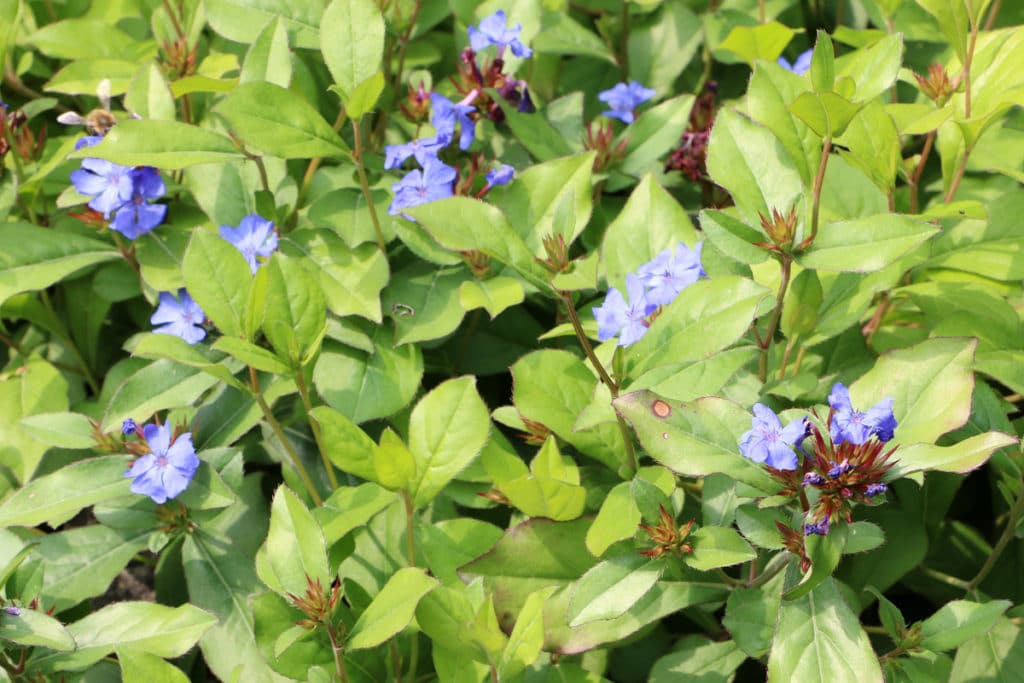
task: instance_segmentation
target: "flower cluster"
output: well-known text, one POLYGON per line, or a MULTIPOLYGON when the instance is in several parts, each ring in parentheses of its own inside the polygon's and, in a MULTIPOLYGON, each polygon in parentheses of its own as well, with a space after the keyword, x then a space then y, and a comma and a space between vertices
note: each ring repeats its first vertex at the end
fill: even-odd
POLYGON ((886 398, 864 412, 854 409, 846 386, 836 383, 829 397, 830 410, 824 429, 816 421, 802 417, 783 427, 777 415, 767 406, 755 404, 751 430, 741 437, 739 447, 742 455, 758 463, 765 463, 785 487, 783 494, 799 495, 809 513, 809 520, 804 527, 804 535, 827 535, 831 524, 841 519, 850 522, 853 503, 870 503, 889 488, 883 480, 894 462, 891 458, 896 449, 885 446, 893 438, 897 423, 892 411, 893 398, 886 398), (809 451, 801 447, 806 438, 809 442, 809 451))
POLYGON ((777 63, 784 68, 798 75, 804 75, 810 69, 813 53, 813 49, 810 49, 800 54, 794 62, 790 63, 785 57, 781 56, 778 58, 777 63))
POLYGON ((122 427, 123 434, 136 434, 141 442, 130 444, 129 450, 139 456, 124 476, 133 479, 131 487, 133 493, 149 496, 155 503, 162 504, 185 491, 193 477, 200 463, 194 449, 191 432, 173 435, 167 425, 147 424, 140 430, 130 418, 122 427))
MULTIPOLYGON (((108 220, 114 215, 109 227, 132 240, 152 230, 163 222, 167 211, 167 205, 150 202, 165 195, 166 189, 158 170, 150 166, 127 167, 102 159, 84 158, 79 169, 71 172, 71 181, 78 193, 92 197, 87 205, 108 220)), ((76 143, 76 149, 86 146, 93 146, 103 139, 98 136, 86 136, 76 143)))
POLYGON ((681 136, 679 145, 671 154, 665 165, 665 170, 677 170, 692 181, 707 181, 707 171, 706 166, 707 148, 716 113, 716 97, 718 89, 716 81, 708 81, 692 107, 687 128, 681 136))
MULTIPOLYGON (((518 39, 522 26, 507 27, 505 11, 500 10, 480 22, 479 27, 469 26, 470 46, 462 53, 458 77, 452 82, 463 97, 456 102, 437 92, 428 93, 422 85, 416 89, 410 88, 409 99, 401 108, 408 118, 417 123, 426 116, 428 101, 433 135, 386 147, 384 169, 390 170, 399 168, 412 158, 421 168, 411 170, 391 187, 395 195, 388 213, 411 219, 404 211, 415 206, 452 196, 458 192, 468 192, 479 165, 478 154, 468 166, 468 177, 460 180, 457 169, 440 160, 439 156, 458 136, 458 148, 466 152, 475 140, 477 119, 485 116, 496 122, 505 120, 500 105, 491 98, 487 91, 496 90, 502 98, 524 110, 532 110, 525 82, 512 78, 503 72, 503 56, 507 48, 517 57, 529 57, 533 52, 518 39), (497 57, 482 66, 477 62, 476 53, 491 46, 496 47, 497 57)), ((486 174, 486 185, 476 196, 481 196, 496 185, 504 185, 512 180, 514 172, 511 166, 501 164, 486 174)))
POLYGON ((674 253, 669 249, 662 251, 651 261, 640 266, 636 274, 627 274, 626 281, 628 303, 619 290, 610 288, 602 305, 592 309, 598 324, 598 338, 604 342, 618 336, 618 346, 629 346, 644 336, 651 322, 649 317, 661 307, 670 304, 680 292, 706 274, 701 264, 701 242, 691 249, 681 242, 674 253))

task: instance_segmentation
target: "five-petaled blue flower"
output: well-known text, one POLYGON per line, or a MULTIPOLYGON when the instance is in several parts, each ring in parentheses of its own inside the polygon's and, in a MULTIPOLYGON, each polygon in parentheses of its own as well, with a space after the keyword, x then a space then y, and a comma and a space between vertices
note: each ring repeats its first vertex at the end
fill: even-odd
POLYGON ((245 258, 250 267, 252 273, 255 274, 263 262, 257 260, 257 255, 265 260, 270 258, 271 254, 278 248, 278 237, 275 231, 273 222, 263 218, 257 214, 249 214, 242 219, 238 228, 221 224, 219 231, 222 238, 229 242, 239 250, 245 258))
POLYGON ((835 383, 828 400, 833 411, 831 419, 830 432, 833 443, 837 446, 848 441, 855 445, 862 445, 873 435, 883 442, 892 440, 897 423, 892 410, 894 398, 883 399, 865 412, 858 411, 853 408, 847 387, 840 383, 835 383))
POLYGON ((506 26, 506 15, 504 10, 498 10, 492 15, 481 20, 478 29, 471 25, 467 28, 472 48, 476 53, 492 44, 497 47, 497 56, 501 58, 506 47, 510 47, 514 56, 526 58, 530 57, 533 51, 522 43, 518 38, 522 28, 520 23, 510 28, 506 26))
POLYGON ((610 110, 603 112, 605 116, 618 119, 627 124, 633 123, 635 116, 634 111, 638 105, 654 97, 655 91, 642 85, 635 80, 628 83, 619 83, 612 88, 599 93, 598 98, 609 106, 610 110))
POLYGON ((132 167, 118 165, 106 160, 91 158, 84 158, 81 167, 71 173, 71 180, 76 190, 82 195, 93 196, 88 203, 89 207, 103 214, 105 218, 128 202, 132 197, 133 192, 132 167))
POLYGON ((457 175, 455 169, 434 158, 428 158, 422 171, 418 169, 411 171, 398 182, 392 185, 395 196, 389 208, 389 215, 402 215, 412 219, 401 212, 406 209, 453 195, 453 184, 457 175))
POLYGON ((419 139, 399 145, 389 145, 385 147, 385 160, 384 169, 390 170, 401 166, 409 157, 414 157, 421 166, 425 164, 428 158, 436 157, 438 153, 451 143, 451 134, 444 135, 437 135, 426 138, 419 139))
MULTIPOLYGON (((432 117, 431 123, 437 132, 437 139, 442 140, 451 140, 454 136, 456 124, 460 127, 460 149, 466 151, 475 139, 475 124, 469 115, 475 110, 473 106, 463 101, 455 103, 437 92, 431 94, 432 117)), ((470 94, 475 97, 476 90, 470 94)))
POLYGON ((669 305, 680 292, 706 274, 701 264, 701 255, 702 243, 698 243, 692 251, 684 243, 680 242, 674 254, 669 248, 661 252, 652 260, 638 268, 638 275, 649 289, 647 296, 648 302, 654 305, 669 305))
POLYGON ((780 56, 777 61, 780 66, 798 75, 804 75, 810 69, 813 52, 812 48, 799 55, 795 61, 791 64, 785 57, 780 56))
POLYGON ((792 447, 796 445, 805 437, 807 430, 806 417, 795 420, 783 428, 779 418, 768 406, 758 403, 753 406, 752 428, 741 437, 739 447, 743 456, 758 463, 767 463, 770 467, 780 470, 795 470, 798 462, 797 456, 792 447))
POLYGON ((627 274, 626 285, 629 300, 628 304, 620 291, 615 288, 610 288, 602 305, 592 309, 598 325, 598 336, 601 341, 607 341, 618 336, 618 345, 623 347, 631 345, 643 337, 649 327, 645 318, 657 308, 648 302, 643 282, 635 274, 627 274))
POLYGON ((119 232, 129 239, 133 239, 152 230, 164 221, 167 211, 167 205, 150 203, 146 200, 157 199, 165 194, 165 186, 157 169, 147 166, 132 168, 131 175, 132 193, 129 201, 118 210, 110 227, 119 232))
POLYGON ((512 166, 505 164, 501 164, 496 168, 488 172, 485 177, 486 183, 490 186, 502 186, 511 182, 514 176, 515 171, 512 166))
POLYGON ((130 489, 134 493, 149 496, 154 502, 161 504, 181 494, 188 486, 200 463, 194 449, 191 433, 183 433, 171 443, 171 429, 166 425, 147 424, 143 430, 145 439, 151 452, 138 458, 124 476, 134 479, 130 489))
POLYGON ((153 332, 173 335, 181 338, 191 345, 197 343, 206 337, 206 332, 201 326, 205 319, 205 314, 184 288, 178 290, 177 298, 169 292, 161 292, 159 296, 159 306, 150 318, 151 324, 159 326, 154 328, 153 332))

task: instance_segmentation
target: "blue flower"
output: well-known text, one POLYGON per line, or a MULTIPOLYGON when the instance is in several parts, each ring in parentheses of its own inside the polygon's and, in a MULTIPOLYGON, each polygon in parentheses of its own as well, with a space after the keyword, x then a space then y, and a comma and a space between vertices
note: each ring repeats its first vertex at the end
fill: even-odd
POLYGON ((797 466, 797 456, 792 447, 805 437, 807 430, 806 417, 795 420, 783 428, 779 418, 768 406, 758 403, 753 406, 752 428, 741 437, 739 447, 743 456, 758 463, 767 463, 770 467, 780 470, 794 470, 797 466))
POLYGON ((831 467, 826 474, 832 479, 837 479, 843 475, 853 470, 854 466, 849 463, 848 459, 844 458, 841 462, 835 463, 831 463, 831 467))
POLYGON ((839 445, 848 441, 855 445, 861 445, 872 436, 876 436, 882 443, 892 439, 898 423, 895 419, 892 410, 894 398, 885 398, 863 413, 853 408, 847 387, 840 383, 835 383, 828 400, 833 411, 831 419, 830 432, 834 444, 839 445))
POLYGON ((871 498, 877 495, 885 493, 889 487, 884 483, 872 483, 867 486, 864 493, 865 497, 871 498))
POLYGON ((512 166, 505 164, 501 164, 496 168, 488 172, 484 178, 489 186, 501 186, 506 185, 511 182, 514 176, 515 170, 512 166))
POLYGON ((816 523, 804 524, 804 536, 819 535, 823 536, 827 535, 830 527, 830 523, 828 518, 825 518, 816 523))
POLYGON ((492 15, 481 20, 478 29, 471 25, 467 28, 472 49, 477 53, 490 45, 496 46, 498 58, 502 57, 505 48, 509 47, 515 56, 526 58, 531 56, 533 51, 518 40, 521 29, 521 23, 510 28, 506 27, 506 16, 504 10, 498 10, 492 15))
POLYGON ((782 56, 778 58, 777 63, 784 68, 798 75, 804 75, 810 69, 813 52, 813 49, 809 49, 798 56, 794 63, 791 63, 782 56))
POLYGON ((825 480, 816 472, 811 471, 806 473, 803 478, 802 483, 803 486, 813 485, 814 486, 821 486, 825 480))
MULTIPOLYGON (((437 139, 442 140, 449 140, 453 139, 456 123, 460 128, 460 149, 466 151, 475 139, 475 124, 469 115, 476 109, 464 101, 455 103, 437 92, 431 94, 432 115, 431 123, 437 132, 437 139)), ((475 90, 467 97, 470 101, 477 95, 475 90)))
POLYGON ((655 305, 668 305, 684 289, 706 274, 701 264, 701 255, 702 243, 698 243, 692 251, 684 243, 680 242, 674 254, 669 248, 661 252, 651 261, 640 266, 638 274, 646 286, 650 288, 647 294, 648 302, 655 305))
POLYGON ((389 215, 397 215, 402 214, 403 210, 453 195, 453 184, 457 175, 455 169, 434 158, 428 158, 422 171, 418 169, 410 172, 398 182, 392 185, 395 196, 389 208, 389 215))
POLYGON ((278 248, 278 237, 275 231, 273 222, 265 219, 257 214, 249 214, 243 218, 237 228, 226 225, 221 225, 219 231, 222 238, 229 242, 239 250, 245 258, 250 267, 252 273, 255 274, 263 262, 257 260, 257 255, 265 260, 270 258, 271 254, 278 248))
POLYGON ((649 326, 645 319, 656 307, 647 302, 646 293, 642 282, 636 275, 628 274, 626 278, 626 286, 630 303, 628 304, 620 291, 615 288, 610 288, 602 306, 592 309, 598 325, 598 336, 601 341, 607 341, 618 336, 618 345, 624 347, 633 344, 644 336, 649 326))
POLYGON ((81 148, 94 146, 103 140, 102 136, 95 135, 93 136, 85 136, 76 141, 75 148, 76 151, 81 148))
POLYGON ((598 99, 609 106, 611 109, 602 113, 606 116, 619 119, 627 124, 633 123, 635 117, 634 111, 638 105, 654 97, 655 91, 642 85, 635 80, 628 83, 619 83, 611 89, 603 91, 598 95, 598 99))
POLYGON ((71 172, 71 180, 76 190, 81 194, 94 197, 88 203, 89 207, 101 213, 109 219, 110 214, 124 205, 131 199, 133 191, 132 168, 120 165, 104 160, 92 158, 84 158, 80 169, 71 172))
POLYGON ((118 210, 110 226, 114 230, 119 232, 129 239, 134 239, 158 226, 164 220, 167 210, 167 205, 150 203, 146 201, 164 196, 165 186, 156 168, 146 166, 134 168, 131 172, 132 186, 133 188, 130 201, 118 210))
POLYGON ((206 332, 201 326, 205 319, 205 314, 184 288, 178 290, 177 298, 169 292, 161 292, 159 296, 159 305, 150 320, 153 325, 160 325, 153 330, 154 333, 169 334, 180 337, 189 344, 194 344, 205 338, 206 332))
POLYGON ((14 616, 16 617, 21 615, 22 611, 19 607, 11 605, 3 607, 3 609, 6 614, 10 616, 14 616))
POLYGON ((128 418, 123 421, 121 430, 123 435, 127 436, 128 435, 136 433, 137 429, 137 425, 132 418, 128 418))
POLYGON ((194 449, 191 433, 180 434, 171 444, 171 431, 167 425, 148 424, 143 428, 144 436, 151 452, 138 458, 124 476, 134 479, 130 489, 134 493, 149 496, 154 502, 161 504, 181 494, 188 486, 200 463, 194 449))
POLYGON ((428 158, 435 157, 451 142, 451 133, 447 135, 437 135, 412 141, 401 145, 389 145, 385 147, 385 160, 384 169, 389 170, 399 167, 410 157, 414 157, 421 166, 425 164, 428 158))

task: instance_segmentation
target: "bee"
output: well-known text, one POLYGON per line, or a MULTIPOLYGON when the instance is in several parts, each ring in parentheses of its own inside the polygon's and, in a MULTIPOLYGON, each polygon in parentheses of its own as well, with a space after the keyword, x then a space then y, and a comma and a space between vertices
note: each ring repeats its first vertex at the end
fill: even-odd
POLYGON ((59 123, 67 125, 83 125, 91 135, 104 136, 117 123, 117 119, 110 110, 111 102, 111 83, 109 79, 102 79, 98 85, 97 93, 100 103, 100 107, 89 112, 84 117, 76 112, 67 112, 60 115, 57 119, 59 123))

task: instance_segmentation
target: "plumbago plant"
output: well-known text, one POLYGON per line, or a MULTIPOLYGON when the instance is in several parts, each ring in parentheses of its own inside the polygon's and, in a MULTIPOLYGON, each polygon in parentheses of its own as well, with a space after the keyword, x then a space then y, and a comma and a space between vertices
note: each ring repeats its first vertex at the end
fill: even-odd
POLYGON ((934 681, 1017 680, 1024 674, 1021 414, 1024 175, 1024 5, 997 0, 643 1, 191 0, 105 2, 0 0, 0 160, 0 681, 407 681, 934 681))

